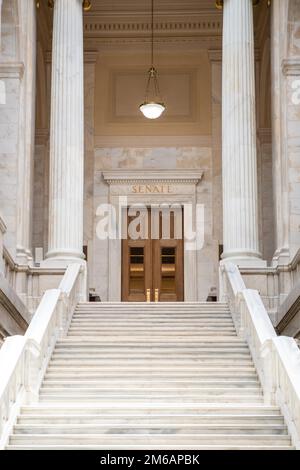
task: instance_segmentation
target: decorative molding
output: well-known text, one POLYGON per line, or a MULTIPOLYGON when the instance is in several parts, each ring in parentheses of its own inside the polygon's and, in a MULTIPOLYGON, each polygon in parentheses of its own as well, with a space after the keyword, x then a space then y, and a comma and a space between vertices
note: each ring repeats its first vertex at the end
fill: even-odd
MULTIPOLYGON (((145 36, 145 33, 151 34, 151 24, 150 22, 137 19, 134 21, 123 20, 125 21, 119 21, 115 19, 105 19, 105 17, 99 17, 91 16, 85 19, 84 28, 85 37, 98 37, 99 35, 103 37, 138 36, 145 36)), ((210 18, 185 20, 184 18, 176 20, 155 22, 154 29, 156 37, 159 35, 176 36, 183 35, 201 35, 222 34, 222 19, 211 16, 210 18)))
POLYGON ((259 128, 257 132, 257 135, 261 143, 271 143, 272 141, 272 129, 270 128, 259 128))
POLYGON ((49 138, 49 130, 48 128, 44 128, 38 129, 37 127, 35 135, 35 144, 38 145, 44 145, 48 142, 49 138))
POLYGON ((139 170, 117 169, 119 170, 102 171, 104 180, 110 185, 115 184, 130 184, 149 183, 150 181, 154 183, 185 184, 192 184, 197 185, 203 176, 203 170, 139 170))
MULTIPOLYGON (((197 109, 198 83, 197 78, 199 69, 187 66, 175 68, 166 66, 159 69, 159 78, 161 86, 164 79, 168 81, 167 82, 174 90, 178 96, 181 92, 181 98, 184 103, 185 113, 181 113, 181 109, 175 108, 173 102, 173 112, 169 112, 164 119, 163 123, 193 123, 197 122, 197 109), (177 81, 183 79, 185 83, 184 87, 177 81)), ((144 89, 145 77, 145 69, 141 67, 130 67, 121 69, 113 68, 109 68, 109 95, 108 124, 132 123, 143 123, 144 119, 141 113, 137 114, 135 110, 125 108, 121 114, 119 112, 118 102, 115 100, 118 95, 117 89, 123 95, 127 93, 127 87, 122 85, 124 78, 137 79, 144 89)), ((160 123, 156 122, 155 124, 160 126, 160 123)), ((134 95, 134 99, 139 97, 134 95)))
MULTIPOLYGON (((154 43, 158 45, 164 45, 177 47, 178 44, 182 45, 185 44, 201 47, 208 49, 217 49, 222 47, 222 35, 211 35, 209 36, 166 36, 158 38, 155 38, 154 43)), ((85 38, 85 47, 93 49, 96 47, 106 49, 106 46, 115 47, 120 51, 120 46, 124 46, 124 48, 128 45, 150 45, 151 39, 144 36, 136 37, 105 37, 99 36, 92 38, 85 38)))
POLYGON ((20 79, 23 77, 24 71, 24 63, 22 62, 17 63, 11 62, 12 63, 7 62, 5 63, 0 63, 0 79, 20 79))
POLYGON ((211 48, 208 52, 208 55, 211 62, 221 62, 222 60, 222 49, 212 50, 211 48))
POLYGON ((300 76, 300 59, 298 58, 294 58, 296 59, 286 59, 282 61, 282 71, 285 76, 300 76))
MULTIPOLYGON (((211 62, 222 62, 222 48, 218 49, 210 49, 208 52, 209 58, 211 62)), ((258 61, 261 59, 260 49, 259 48, 255 48, 254 55, 255 53, 255 60, 258 61)))
POLYGON ((98 148, 105 148, 128 147, 143 148, 152 147, 156 148, 161 147, 192 147, 211 148, 212 144, 212 139, 210 135, 204 136, 199 135, 169 136, 160 136, 159 139, 155 136, 128 136, 116 136, 94 136, 94 144, 95 150, 98 148))
POLYGON ((87 64, 95 64, 97 60, 99 53, 99 51, 95 50, 85 50, 84 53, 84 63, 87 64))

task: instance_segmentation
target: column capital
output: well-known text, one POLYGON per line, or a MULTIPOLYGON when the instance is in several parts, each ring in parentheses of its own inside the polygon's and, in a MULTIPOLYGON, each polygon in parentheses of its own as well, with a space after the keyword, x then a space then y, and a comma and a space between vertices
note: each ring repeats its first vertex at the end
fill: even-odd
MULTIPOLYGON (((225 0, 216 0, 215 4, 216 8, 221 10, 223 9, 224 1, 225 0)), ((260 0, 253 0, 253 6, 257 6, 259 4, 260 0)), ((268 7, 270 4, 270 0, 268 0, 268 7)))
MULTIPOLYGON (((89 11, 91 8, 92 4, 90 0, 83 0, 82 3, 84 11, 89 11)), ((48 7, 53 8, 54 6, 54 1, 56 0, 48 0, 48 7)), ((36 4, 37 8, 41 8, 40 7, 41 0, 36 0, 36 4)))

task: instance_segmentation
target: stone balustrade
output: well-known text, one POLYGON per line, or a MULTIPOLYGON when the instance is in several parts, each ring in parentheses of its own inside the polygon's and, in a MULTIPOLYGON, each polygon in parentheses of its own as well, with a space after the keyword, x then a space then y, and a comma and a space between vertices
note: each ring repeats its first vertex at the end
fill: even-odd
POLYGON ((274 326, 276 326, 282 317, 281 311, 281 307, 288 295, 297 285, 300 281, 300 248, 289 264, 279 264, 273 267, 244 267, 240 268, 240 271, 247 288, 258 290, 274 326))
POLYGON ((295 340, 289 337, 277 336, 261 298, 257 290, 247 289, 237 266, 232 263, 226 263, 222 262, 220 268, 220 279, 222 300, 229 303, 235 325, 239 335, 247 341, 263 388, 266 403, 279 406, 284 416, 295 447, 300 450, 300 351, 295 340))
POLYGON ((0 351, 0 449, 4 448, 20 408, 26 401, 36 398, 49 361, 57 339, 63 336, 68 328, 74 309, 78 302, 86 300, 86 284, 85 267, 81 264, 71 264, 67 269, 58 289, 51 289, 46 291, 32 320, 24 336, 13 336, 6 339, 0 351))

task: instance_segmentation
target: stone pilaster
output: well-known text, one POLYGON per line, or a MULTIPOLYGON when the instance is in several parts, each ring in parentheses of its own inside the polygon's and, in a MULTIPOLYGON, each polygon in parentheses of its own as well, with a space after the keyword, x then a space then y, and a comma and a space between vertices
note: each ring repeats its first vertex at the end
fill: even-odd
POLYGON ((255 97, 255 71, 254 48, 253 13, 252 0, 225 0, 223 10, 223 74, 222 97, 222 167, 223 189, 223 221, 224 249, 223 258, 235 262, 240 265, 262 264, 259 248, 257 196, 257 171, 255 97))
POLYGON ((83 17, 81 0, 55 0, 54 10, 52 63, 51 123, 50 128, 50 170, 49 203, 50 208, 49 219, 49 243, 46 263, 66 265, 70 262, 83 259, 82 249, 83 241, 83 202, 84 150, 83 145, 84 141, 83 78, 83 17))
POLYGON ((18 263, 25 264, 32 262, 32 255, 31 251, 32 241, 32 193, 33 171, 34 140, 35 126, 36 58, 36 4, 31 0, 24 0, 20 5, 20 9, 19 15, 22 21, 22 25, 20 35, 20 40, 21 46, 20 50, 21 60, 25 65, 23 78, 20 89, 20 114, 18 152, 18 172, 17 217, 17 238, 16 255, 18 263))

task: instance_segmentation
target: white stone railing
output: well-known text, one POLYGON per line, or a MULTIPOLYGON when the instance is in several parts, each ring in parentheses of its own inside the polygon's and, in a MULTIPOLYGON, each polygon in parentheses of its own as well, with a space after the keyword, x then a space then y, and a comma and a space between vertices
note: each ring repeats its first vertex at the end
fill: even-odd
POLYGON ((77 303, 86 299, 86 290, 85 267, 79 264, 71 264, 67 269, 58 289, 47 290, 44 295, 32 320, 24 336, 13 336, 6 339, 0 351, 0 449, 4 448, 21 406, 37 399, 39 390, 49 361, 57 339, 63 336, 67 330, 74 310, 77 303))
POLYGON ((244 338, 248 343, 264 392, 265 403, 279 405, 284 416, 295 446, 300 450, 300 352, 294 339, 281 336, 277 336, 263 303, 257 291, 246 288, 237 266, 231 263, 222 262, 220 268, 221 300, 228 302, 238 334, 244 338))
POLYGON ((277 325, 278 319, 278 314, 280 307, 288 296, 296 284, 300 282, 300 248, 288 264, 280 264, 270 267, 244 267, 240 269, 244 281, 248 288, 254 289, 258 290, 268 313, 274 326, 277 325))

